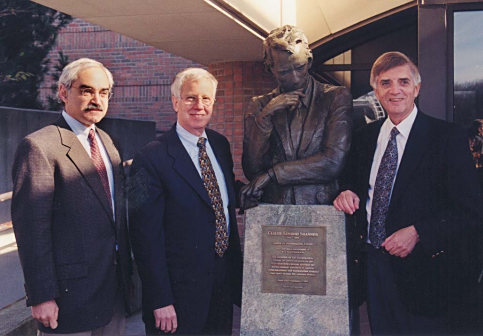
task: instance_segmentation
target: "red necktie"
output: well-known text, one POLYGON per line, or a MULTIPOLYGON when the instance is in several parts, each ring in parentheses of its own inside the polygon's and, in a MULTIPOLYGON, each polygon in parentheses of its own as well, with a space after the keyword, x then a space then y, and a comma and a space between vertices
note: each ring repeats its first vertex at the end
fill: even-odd
POLYGON ((108 178, 106 168, 100 152, 99 147, 96 140, 95 133, 94 129, 91 128, 89 132, 88 138, 90 142, 91 158, 101 180, 103 187, 108 198, 109 204, 112 211, 112 202, 111 195, 108 178))

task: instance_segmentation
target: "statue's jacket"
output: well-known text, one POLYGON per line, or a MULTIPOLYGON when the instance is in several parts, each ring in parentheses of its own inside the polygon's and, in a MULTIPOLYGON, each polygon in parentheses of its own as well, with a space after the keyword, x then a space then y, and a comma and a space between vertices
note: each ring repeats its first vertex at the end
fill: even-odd
POLYGON ((272 168, 276 181, 272 180, 264 190, 261 202, 280 204, 330 204, 338 192, 338 179, 350 148, 352 123, 351 115, 352 107, 352 98, 348 88, 320 83, 309 75, 307 88, 298 109, 304 109, 304 118, 293 120, 295 111, 284 110, 276 112, 272 118, 273 129, 269 130, 264 129, 257 124, 255 118, 271 100, 280 93, 278 88, 267 94, 252 98, 245 117, 242 166, 246 177, 250 180, 272 168))

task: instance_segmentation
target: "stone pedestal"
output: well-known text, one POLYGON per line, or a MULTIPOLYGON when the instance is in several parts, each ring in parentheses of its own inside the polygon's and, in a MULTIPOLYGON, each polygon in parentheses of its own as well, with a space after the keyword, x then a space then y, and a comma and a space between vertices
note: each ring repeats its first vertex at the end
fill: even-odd
POLYGON ((308 336, 319 335, 350 335, 346 251, 345 222, 343 213, 336 211, 332 206, 312 205, 260 205, 246 212, 245 229, 243 289, 241 323, 241 336, 286 335, 308 336), (267 286, 262 277, 269 277, 273 283, 282 284, 267 286), (312 253, 318 253, 318 257, 311 257, 312 253), (320 282, 314 286, 313 281, 320 282))

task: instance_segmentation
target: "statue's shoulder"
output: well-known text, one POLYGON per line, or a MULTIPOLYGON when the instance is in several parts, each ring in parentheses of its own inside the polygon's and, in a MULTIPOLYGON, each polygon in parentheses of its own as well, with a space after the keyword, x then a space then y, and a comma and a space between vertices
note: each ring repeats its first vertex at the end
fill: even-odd
POLYGON ((330 93, 335 94, 343 94, 349 92, 351 92, 344 86, 338 86, 330 84, 320 82, 315 79, 314 78, 314 82, 315 90, 326 94, 330 93))
POLYGON ((350 90, 344 86, 337 86, 329 84, 319 82, 314 79, 314 92, 315 96, 319 99, 338 99, 347 102, 347 103, 352 101, 352 96, 350 90))

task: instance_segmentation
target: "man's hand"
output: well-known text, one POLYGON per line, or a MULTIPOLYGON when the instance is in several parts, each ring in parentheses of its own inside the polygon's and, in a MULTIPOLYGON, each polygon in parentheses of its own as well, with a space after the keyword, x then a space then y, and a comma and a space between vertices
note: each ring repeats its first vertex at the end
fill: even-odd
POLYGON ((245 210, 256 206, 261 198, 263 194, 263 188, 269 183, 271 178, 268 173, 263 173, 255 178, 248 184, 242 187, 240 193, 240 209, 245 210))
POLYGON ((288 109, 291 111, 295 110, 298 106, 300 102, 300 98, 302 98, 306 95, 299 90, 286 93, 283 93, 277 96, 270 100, 270 101, 256 117, 256 122, 260 125, 265 128, 272 128, 271 118, 276 112, 281 110, 288 109))
POLYGON ((174 306, 170 305, 154 310, 153 313, 155 320, 155 327, 167 333, 169 332, 174 333, 177 328, 177 318, 174 306))
POLYGON ((353 192, 350 190, 346 190, 342 192, 336 197, 336 198, 333 203, 334 206, 337 210, 345 212, 347 214, 352 215, 355 211, 359 209, 359 205, 360 201, 359 197, 353 192))
POLYGON ((58 313, 59 309, 55 301, 56 300, 50 300, 31 307, 32 313, 33 318, 37 320, 41 323, 46 327, 50 327, 52 329, 56 329, 58 325, 58 313))
POLYGON ((385 240, 381 246, 385 248, 391 255, 397 256, 403 258, 407 257, 413 250, 416 244, 419 240, 419 236, 414 226, 411 226, 404 228, 397 231, 387 238, 385 240))

